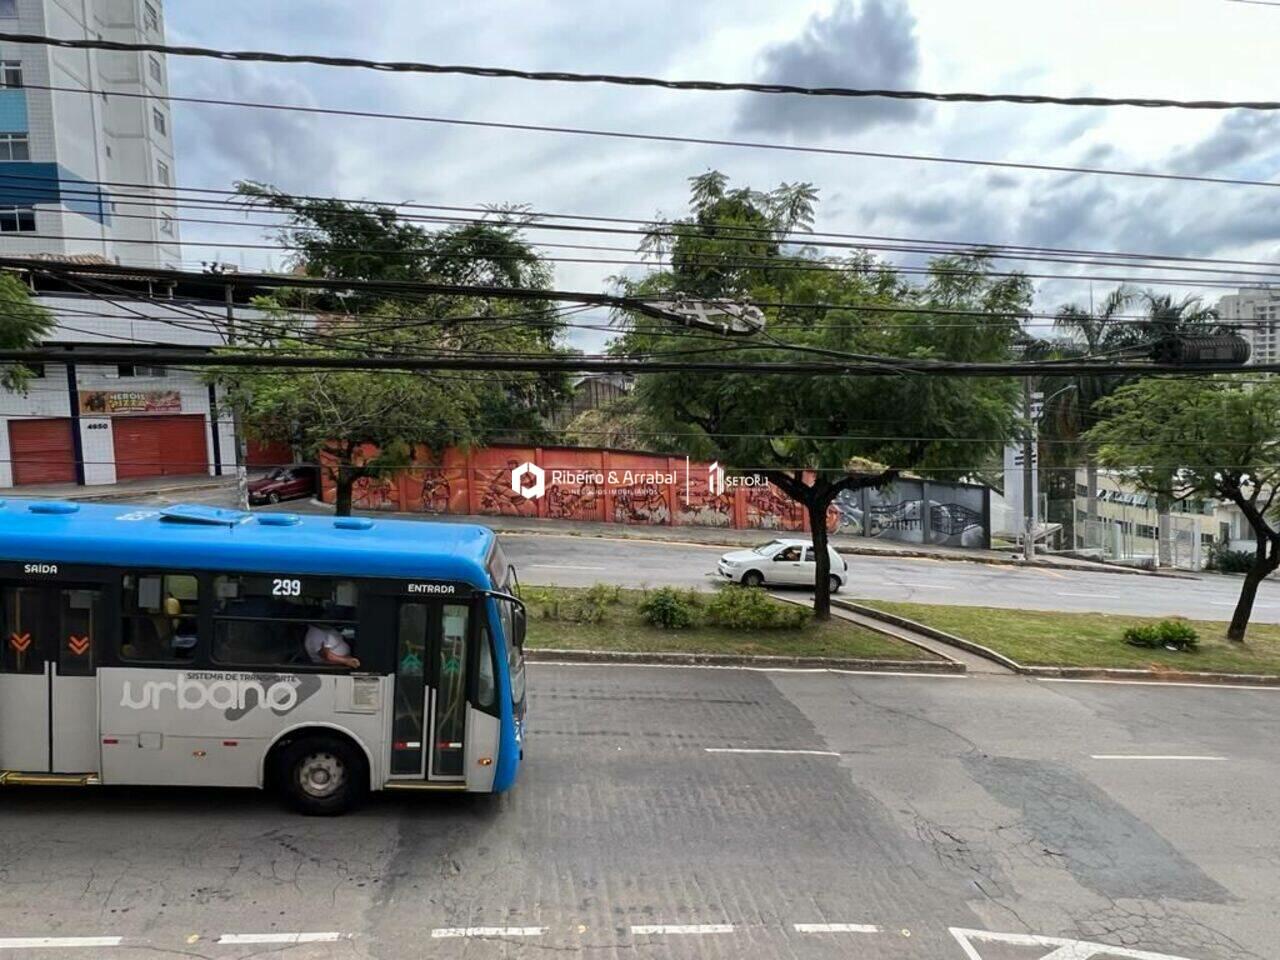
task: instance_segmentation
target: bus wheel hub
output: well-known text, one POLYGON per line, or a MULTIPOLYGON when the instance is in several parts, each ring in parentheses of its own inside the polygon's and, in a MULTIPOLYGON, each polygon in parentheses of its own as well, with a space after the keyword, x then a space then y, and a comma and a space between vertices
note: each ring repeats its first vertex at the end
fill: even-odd
POLYGON ((319 754, 306 757, 299 770, 299 780, 302 787, 309 795, 320 797, 329 795, 340 788, 345 778, 345 772, 340 761, 330 754, 319 754))

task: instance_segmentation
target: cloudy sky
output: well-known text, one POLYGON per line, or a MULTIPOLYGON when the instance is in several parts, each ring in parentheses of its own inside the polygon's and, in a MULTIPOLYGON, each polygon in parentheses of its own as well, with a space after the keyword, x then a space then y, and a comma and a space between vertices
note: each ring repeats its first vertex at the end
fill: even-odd
MULTIPOLYGON (((382 0, 378 3, 210 1, 166 4, 168 39, 175 43, 569 71, 647 74, 661 77, 953 90, 1235 99, 1274 98, 1280 7, 1216 0, 1079 0, 1068 3, 985 0, 617 0, 608 4, 538 0, 382 0)), ((805 179, 820 188, 819 230, 915 238, 1271 260, 1280 245, 1280 190, 789 153, 718 146, 676 145, 180 104, 175 109, 179 184, 223 189, 239 178, 266 180, 288 190, 358 198, 450 204, 523 203, 543 211, 643 218, 682 212, 689 176, 714 168, 757 188, 805 179)), ((170 64, 172 93, 462 119, 503 121, 895 152, 1275 180, 1280 166, 1280 115, 1002 105, 933 105, 539 83, 175 59, 170 64)), ((616 267, 560 263, 556 283, 564 289, 599 289, 616 267)), ((1088 281, 1041 282, 1040 306, 1089 297, 1088 281)), ((224 243, 233 238, 262 242, 258 232, 186 225, 183 239, 224 243)), ((211 247, 186 253, 262 266, 265 253, 211 247)), ((1092 268, 1094 274, 1120 276, 1125 270, 1092 268)), ((1039 273, 1073 269, 1039 264, 1039 273)))

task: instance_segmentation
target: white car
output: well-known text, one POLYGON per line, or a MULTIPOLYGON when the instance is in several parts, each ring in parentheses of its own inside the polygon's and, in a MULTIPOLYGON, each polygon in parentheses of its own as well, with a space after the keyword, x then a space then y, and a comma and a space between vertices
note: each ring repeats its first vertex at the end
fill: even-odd
MULTIPOLYGON (((717 570, 720 575, 730 580, 747 586, 774 585, 789 585, 813 587, 816 577, 815 551, 811 541, 796 539, 777 539, 752 549, 727 553, 720 559, 717 570)), ((847 564, 835 549, 828 546, 830 561, 830 591, 836 593, 847 581, 847 564)))

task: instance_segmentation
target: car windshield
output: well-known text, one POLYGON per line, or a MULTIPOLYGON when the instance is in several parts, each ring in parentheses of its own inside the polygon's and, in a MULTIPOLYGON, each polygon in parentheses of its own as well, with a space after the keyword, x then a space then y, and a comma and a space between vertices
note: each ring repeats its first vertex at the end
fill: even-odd
POLYGON ((774 540, 754 548, 753 548, 752 552, 760 555, 767 555, 781 545, 781 541, 774 540))

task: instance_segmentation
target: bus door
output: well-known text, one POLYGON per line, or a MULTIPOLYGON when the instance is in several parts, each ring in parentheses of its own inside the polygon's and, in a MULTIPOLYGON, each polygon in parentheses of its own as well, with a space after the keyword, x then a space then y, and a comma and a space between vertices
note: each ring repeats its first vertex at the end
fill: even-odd
POLYGON ((99 772, 98 697, 95 661, 97 642, 105 627, 102 590, 93 586, 8 584, 0 586, 0 769, 28 772, 81 773, 99 772))
POLYGON ((424 778, 431 781, 465 783, 465 742, 468 703, 467 690, 468 647, 473 609, 470 604, 411 600, 399 600, 398 612, 391 773, 394 779, 424 778))

